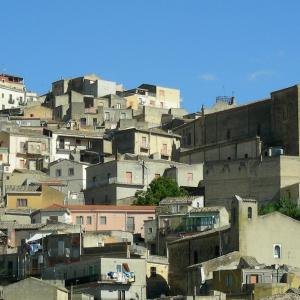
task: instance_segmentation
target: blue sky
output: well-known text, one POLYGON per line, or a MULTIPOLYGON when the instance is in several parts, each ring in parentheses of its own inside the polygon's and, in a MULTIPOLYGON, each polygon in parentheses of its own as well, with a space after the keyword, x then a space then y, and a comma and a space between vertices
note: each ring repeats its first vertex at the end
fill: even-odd
POLYGON ((300 20, 299 16, 300 0, 205 0, 105 0, 65 1, 58 0, 46 1, 30 0, 20 1, 6 1, 1 4, 0 71, 24 76, 26 85, 32 90, 44 93, 50 89, 51 82, 63 77, 79 76, 88 73, 96 73, 102 78, 123 83, 126 88, 131 88, 143 83, 152 83, 160 85, 179 88, 183 99, 182 106, 191 111, 199 110, 202 104, 210 107, 215 101, 215 96, 235 94, 239 103, 267 97, 271 91, 283 88, 300 82, 300 20))

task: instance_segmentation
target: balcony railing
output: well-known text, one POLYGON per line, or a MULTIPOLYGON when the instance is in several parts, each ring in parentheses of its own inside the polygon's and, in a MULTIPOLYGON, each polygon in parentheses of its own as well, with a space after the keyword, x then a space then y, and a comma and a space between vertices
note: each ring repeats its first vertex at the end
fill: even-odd
POLYGON ((88 187, 90 188, 94 187, 101 186, 109 184, 114 184, 131 185, 138 185, 142 186, 144 185, 142 182, 142 177, 139 182, 135 181, 132 181, 124 179, 121 179, 117 177, 110 177, 110 178, 105 180, 105 179, 99 181, 91 182, 90 183, 88 187))

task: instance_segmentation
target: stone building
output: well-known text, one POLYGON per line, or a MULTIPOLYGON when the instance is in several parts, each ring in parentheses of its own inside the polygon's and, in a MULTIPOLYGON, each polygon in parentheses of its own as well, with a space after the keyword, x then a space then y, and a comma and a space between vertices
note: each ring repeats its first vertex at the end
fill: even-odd
MULTIPOLYGON (((225 106, 225 109, 217 111, 206 111, 203 109, 201 115, 196 119, 191 122, 180 126, 173 130, 176 133, 182 135, 182 145, 181 160, 190 163, 197 162, 234 159, 239 158, 258 157, 261 155, 268 155, 268 149, 272 147, 277 149, 281 149, 285 154, 299 156, 299 119, 298 114, 300 102, 299 99, 299 84, 295 86, 272 92, 270 98, 238 106, 225 106), (246 152, 240 148, 250 149, 251 153, 246 152)), ((222 99, 222 101, 231 101, 231 99, 222 99)))
POLYGON ((300 222, 277 212, 272 213, 258 217, 257 208, 257 202, 250 199, 243 199, 236 195, 232 203, 231 219, 231 224, 201 233, 183 237, 168 244, 169 259, 170 267, 170 277, 169 277, 171 289, 174 293, 186 294, 188 283, 187 268, 192 265, 212 259, 232 252, 237 251, 244 256, 253 256, 260 262, 269 265, 277 264, 282 265, 284 264, 296 267, 300 267, 300 260, 298 254, 298 250, 300 243, 295 237, 300 228, 300 222))
POLYGON ((298 202, 299 198, 300 168, 300 158, 297 156, 289 156, 281 155, 279 156, 233 160, 213 161, 206 162, 203 167, 203 172, 205 191, 205 197, 206 205, 212 206, 219 205, 230 207, 232 195, 236 194, 242 197, 253 198, 257 200, 260 205, 265 204, 270 201, 274 201, 285 198, 298 202))
POLYGON ((149 129, 145 129, 127 128, 129 129, 120 130, 114 133, 113 138, 113 154, 121 153, 119 154, 129 153, 151 157, 157 159, 162 159, 169 160, 178 161, 178 157, 180 144, 180 136, 170 132, 166 132, 160 129, 156 128, 149 129))
POLYGON ((202 180, 202 165, 188 165, 166 160, 157 160, 145 158, 141 156, 132 156, 128 155, 125 157, 119 157, 118 160, 113 160, 103 163, 96 164, 91 166, 86 169, 87 173, 87 189, 84 191, 87 204, 128 204, 132 203, 135 193, 139 190, 146 190, 153 179, 157 178, 161 176, 165 176, 165 172, 172 168, 171 176, 177 183, 187 187, 198 187, 200 180, 202 180))

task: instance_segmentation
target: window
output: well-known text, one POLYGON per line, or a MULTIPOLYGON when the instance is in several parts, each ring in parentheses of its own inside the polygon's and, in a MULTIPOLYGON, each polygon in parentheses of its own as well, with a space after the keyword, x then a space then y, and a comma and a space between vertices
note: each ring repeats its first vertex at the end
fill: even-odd
POLYGON ((68 175, 70 176, 74 176, 74 168, 69 168, 68 171, 68 175))
POLYGON ((149 227, 148 229, 148 233, 151 234, 153 232, 153 228, 149 227))
POLYGON ((150 270, 150 275, 151 277, 155 277, 157 273, 156 272, 156 267, 151 267, 150 270))
POLYGON ((20 168, 25 168, 26 167, 26 163, 24 159, 20 159, 20 168))
POLYGON ((54 222, 58 222, 58 216, 49 216, 49 220, 54 222))
POLYGON ((62 173, 61 169, 56 169, 56 172, 55 170, 56 177, 60 177, 62 174, 62 173))
POLYGON ((273 247, 273 252, 274 258, 279 258, 277 259, 281 258, 281 245, 279 244, 275 244, 273 247))
POLYGON ((117 109, 120 109, 121 108, 121 104, 119 103, 117 103, 116 106, 117 109))
POLYGON ((24 142, 20 142, 20 152, 24 152, 24 144, 25 146, 24 142))
POLYGON ((225 280, 225 284, 228 288, 232 287, 233 279, 232 275, 230 272, 228 275, 227 273, 225 280))
POLYGON ((257 135, 260 136, 261 134, 261 124, 257 124, 257 135))
POLYGON ((246 159, 248 158, 248 154, 246 152, 244 155, 245 160, 246 159))
POLYGON ((81 140, 80 139, 76 139, 75 143, 77 144, 75 145, 81 145, 81 140))
POLYGON ((107 220, 106 216, 100 216, 100 224, 102 225, 106 225, 107 224, 107 220))
POLYGON ((187 180, 189 183, 193 181, 193 173, 187 173, 187 180))
POLYGON ((2 98, 4 98, 4 93, 2 93, 2 98))
POLYGON ((96 126, 98 121, 97 122, 97 118, 93 118, 93 126, 96 126))
POLYGON ((76 224, 79 225, 83 224, 83 216, 76 216, 76 224))
POLYGON ((167 154, 167 144, 163 144, 162 147, 162 149, 161 154, 166 156, 167 154))
POLYGON ((110 119, 110 113, 109 112, 105 112, 105 121, 109 121, 110 119))
POLYGON ((128 216, 127 219, 127 231, 132 232, 134 232, 135 228, 135 222, 134 217, 128 216))
POLYGON ((92 182, 95 183, 96 181, 96 176, 93 176, 92 178, 92 182))
POLYGON ((17 201, 16 206, 19 207, 27 207, 28 205, 27 199, 17 199, 17 201))
POLYGON ((251 274, 250 277, 250 284, 254 284, 258 283, 258 275, 251 274))
POLYGON ((189 132, 187 136, 187 145, 191 145, 192 141, 191 143, 191 133, 189 132))
POLYGON ((252 207, 248 207, 248 219, 252 219, 252 207))
POLYGON ((288 113, 287 106, 284 106, 283 109, 282 114, 282 118, 284 121, 288 119, 288 113))
POLYGON ((197 264, 198 262, 198 252, 196 251, 194 251, 194 264, 197 264))
POLYGON ((231 137, 231 129, 227 129, 227 131, 226 135, 227 139, 230 139, 231 137))
POLYGON ((3 159, 3 154, 0 154, 0 161, 4 160, 3 159))
POLYGON ((87 216, 86 220, 86 224, 91 225, 92 223, 92 216, 87 216))
POLYGON ((83 128, 84 127, 87 125, 86 118, 81 118, 80 120, 80 124, 83 128))
POLYGON ((162 102, 160 102, 161 109, 162 108, 164 107, 164 103, 162 102))
POLYGON ((147 137, 142 137, 142 147, 145 148, 147 147, 147 137))
POLYGON ((132 182, 132 172, 126 172, 126 184, 131 184, 132 182))

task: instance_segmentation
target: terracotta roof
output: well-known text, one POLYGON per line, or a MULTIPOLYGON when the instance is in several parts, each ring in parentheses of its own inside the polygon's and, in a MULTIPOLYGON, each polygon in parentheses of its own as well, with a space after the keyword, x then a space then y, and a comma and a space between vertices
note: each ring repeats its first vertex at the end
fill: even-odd
POLYGON ((154 213, 156 207, 154 206, 144 206, 124 205, 61 205, 55 204, 45 209, 51 209, 56 208, 58 209, 67 208, 72 211, 79 210, 84 210, 88 211, 93 210, 105 210, 110 211, 108 210, 117 211, 149 211, 154 213))

